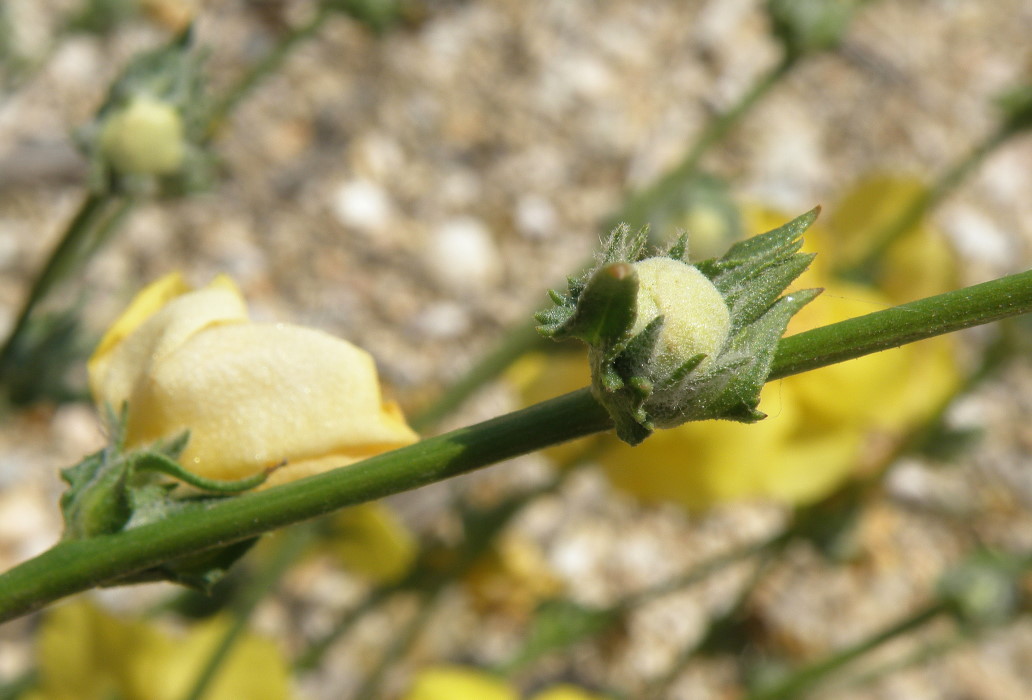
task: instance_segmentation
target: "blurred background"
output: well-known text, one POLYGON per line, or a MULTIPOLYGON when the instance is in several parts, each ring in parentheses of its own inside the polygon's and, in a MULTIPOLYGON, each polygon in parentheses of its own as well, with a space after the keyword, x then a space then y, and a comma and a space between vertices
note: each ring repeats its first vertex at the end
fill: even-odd
MULTIPOLYGON (((801 285, 827 288, 790 328, 790 333, 1024 270, 1032 242, 1032 49, 1032 7, 1023 0, 870 2, 398 0, 191 3, 186 0, 5 0, 0 12, 0 337, 7 338, 0 371, 5 397, 0 425, 0 569, 40 553, 61 535, 59 472, 105 442, 85 383, 85 360, 105 329, 143 285, 174 269, 198 286, 225 271, 241 285, 254 318, 311 325, 347 339, 374 355, 387 392, 426 436, 497 415, 587 384, 587 368, 576 348, 548 347, 527 331, 530 315, 584 265, 614 222, 649 225, 657 244, 686 228, 695 259, 722 254, 731 241, 771 229, 820 203, 824 211, 806 247, 819 255, 801 285), (175 172, 125 173, 103 146, 105 123, 141 83, 122 78, 153 51, 184 125, 185 155, 175 172), (86 234, 26 317, 25 301, 73 223, 84 220, 84 201, 96 206, 86 234)), ((266 697, 493 697, 485 690, 415 695, 455 679, 424 675, 443 664, 490 671, 514 698, 574 685, 592 697, 722 698, 819 696, 845 698, 1025 698, 1032 692, 1032 624, 1027 616, 1032 527, 1029 328, 1019 319, 769 384, 761 407, 772 417, 760 425, 698 424, 660 433, 635 451, 604 438, 566 446, 318 523, 295 542, 282 534, 258 545, 211 598, 181 594, 164 583, 96 592, 90 620, 48 627, 46 613, 0 627, 0 679, 6 696, 61 697, 53 660, 102 643, 104 625, 143 625, 163 638, 199 639, 188 677, 198 672, 229 619, 248 627, 237 658, 265 639, 263 668, 282 668, 266 697)), ((226 679, 204 697, 239 697, 226 679)), ((132 645, 120 642, 108 654, 131 664, 132 645)))

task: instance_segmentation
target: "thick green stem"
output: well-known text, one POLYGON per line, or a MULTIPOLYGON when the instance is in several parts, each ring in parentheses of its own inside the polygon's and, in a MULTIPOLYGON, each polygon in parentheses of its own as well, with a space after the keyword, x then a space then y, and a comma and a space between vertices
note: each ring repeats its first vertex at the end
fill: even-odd
POLYGON ((768 381, 826 366, 931 337, 1025 313, 1032 309, 1032 270, 981 284, 949 292, 791 336, 781 340, 768 381))
MULTIPOLYGON (((238 541, 346 506, 423 486, 552 445, 612 428, 611 419, 586 388, 537 405, 339 469, 253 494, 247 494, 178 514, 159 522, 115 534, 77 541, 65 541, 0 576, 0 622, 36 610, 53 601, 185 555, 238 541)), ((1032 310, 1032 275, 1030 271, 803 333, 781 341, 770 378, 775 379, 948 332, 1032 310)))

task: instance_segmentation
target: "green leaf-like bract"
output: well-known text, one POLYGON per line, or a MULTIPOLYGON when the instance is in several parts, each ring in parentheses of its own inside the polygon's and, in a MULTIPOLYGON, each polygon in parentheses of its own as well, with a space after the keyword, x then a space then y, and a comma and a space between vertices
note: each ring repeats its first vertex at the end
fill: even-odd
MULTIPOLYGON (((760 392, 770 372, 775 349, 791 317, 821 290, 803 290, 781 297, 786 288, 807 268, 814 256, 800 253, 803 234, 818 216, 818 207, 781 227, 733 245, 724 256, 698 263, 695 267, 713 283, 729 310, 730 328, 724 347, 710 360, 700 354, 661 374, 653 360, 663 322, 661 315, 632 336, 637 313, 637 277, 630 265, 645 258, 646 231, 633 232, 626 226, 617 227, 606 242, 595 269, 570 281, 567 293, 551 292, 555 306, 536 315, 541 334, 554 339, 577 338, 588 344, 595 396, 612 416, 619 437, 630 444, 639 444, 657 427, 670 428, 692 420, 719 419, 754 422, 765 417, 757 408, 760 392)), ((664 254, 680 261, 687 255, 687 240, 682 236, 664 254)))

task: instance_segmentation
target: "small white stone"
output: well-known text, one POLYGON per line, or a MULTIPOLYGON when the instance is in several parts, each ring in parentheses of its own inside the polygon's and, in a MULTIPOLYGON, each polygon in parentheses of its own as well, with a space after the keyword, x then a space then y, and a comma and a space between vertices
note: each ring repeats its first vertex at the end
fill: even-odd
POLYGON ((459 217, 445 222, 432 231, 426 263, 428 270, 437 282, 453 292, 459 292, 490 287, 501 269, 499 254, 490 232, 484 223, 472 217, 459 217))
POLYGON ((556 232, 558 225, 558 217, 554 207, 548 200, 538 194, 528 194, 521 197, 516 205, 515 216, 516 227, 523 236, 529 239, 540 240, 552 237, 556 232))
POLYGON ((366 179, 354 179, 340 184, 334 194, 332 203, 334 215, 340 223, 364 233, 371 233, 386 228, 392 216, 392 206, 389 196, 382 187, 366 179))
POLYGON ((413 323, 413 327, 416 332, 429 339, 442 340, 454 338, 462 335, 469 331, 471 326, 471 320, 469 314, 463 306, 451 301, 443 301, 431 304, 416 317, 413 323))

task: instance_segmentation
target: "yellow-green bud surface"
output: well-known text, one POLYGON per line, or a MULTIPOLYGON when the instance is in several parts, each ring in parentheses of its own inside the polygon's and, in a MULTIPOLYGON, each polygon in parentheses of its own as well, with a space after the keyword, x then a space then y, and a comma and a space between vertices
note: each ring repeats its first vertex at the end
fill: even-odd
POLYGON ((660 332, 653 361, 655 369, 661 372, 672 372, 697 354, 706 354, 706 359, 698 366, 704 369, 724 347, 730 328, 730 314, 722 296, 710 280, 694 267, 678 260, 666 257, 653 257, 633 264, 639 279, 637 299, 637 316, 631 331, 632 336, 638 334, 656 317, 662 315, 664 319, 660 332))
POLYGON ((169 103, 146 97, 136 97, 126 106, 109 117, 104 125, 100 138, 100 148, 104 157, 116 171, 127 174, 156 175, 170 174, 178 170, 182 164, 184 156, 183 123, 178 111, 169 103))

